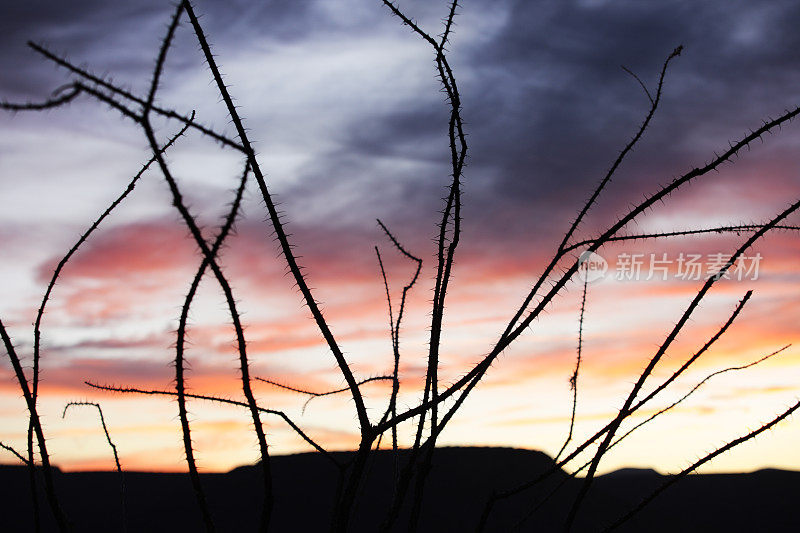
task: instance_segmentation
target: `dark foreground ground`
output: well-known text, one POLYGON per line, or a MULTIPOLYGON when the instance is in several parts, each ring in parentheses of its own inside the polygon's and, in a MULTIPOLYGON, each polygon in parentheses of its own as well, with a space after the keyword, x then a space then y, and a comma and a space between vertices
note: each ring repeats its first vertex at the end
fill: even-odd
MULTIPOLYGON (((800 531, 800 472, 765 470, 747 474, 694 475, 674 486, 619 531, 800 531)), ((491 488, 509 488, 551 466, 551 459, 540 452, 501 448, 442 448, 436 452, 423 509, 420 531, 441 532, 473 531, 491 488)), ((278 532, 327 532, 338 471, 317 453, 274 457, 272 463, 276 499, 272 530, 278 532)), ((189 532, 204 531, 187 475, 182 474, 126 473, 127 532, 189 532)), ((119 475, 115 472, 59 473, 56 480, 62 503, 77 531, 122 531, 119 475)), ((225 474, 202 474, 202 481, 219 531, 241 532, 256 531, 260 508, 259 469, 243 466, 225 474)), ((632 507, 666 479, 653 471, 623 470, 598 478, 576 527, 576 531, 598 531, 632 507)), ((0 532, 32 531, 32 512, 27 472, 23 467, 0 466, 0 532)), ((392 460, 389 452, 381 453, 372 464, 370 480, 361 492, 352 531, 375 532, 391 497, 392 460)), ((580 480, 571 480, 523 526, 522 531, 559 531, 580 480)), ((539 499, 566 476, 560 472, 541 490, 497 505, 488 531, 507 531, 539 499)), ((55 530, 43 497, 41 501, 46 531, 55 530)), ((397 531, 407 531, 407 508, 398 523, 397 531)))

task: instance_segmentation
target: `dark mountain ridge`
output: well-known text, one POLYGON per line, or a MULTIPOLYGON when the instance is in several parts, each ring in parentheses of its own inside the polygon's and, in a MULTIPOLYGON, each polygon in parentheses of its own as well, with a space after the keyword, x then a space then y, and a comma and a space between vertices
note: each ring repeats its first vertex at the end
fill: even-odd
MULTIPOLYGON (((693 475, 671 487, 620 531, 731 531, 800 530, 800 506, 798 502, 799 472, 764 469, 753 473, 693 475)), ((532 478, 552 466, 552 459, 542 452, 505 448, 440 448, 434 456, 434 465, 426 488, 420 531, 451 532, 473 531, 491 489, 506 489, 532 478)), ((319 453, 305 453, 271 458, 275 501, 272 530, 278 532, 328 531, 338 471, 319 453)), ((128 472, 124 473, 128 531, 199 531, 204 530, 187 474, 128 472)), ((83 472, 65 473, 57 471, 56 482, 61 501, 77 531, 122 531, 120 481, 117 472, 83 472)), ((260 504, 259 469, 245 465, 225 473, 201 474, 218 531, 256 531, 260 504)), ((598 477, 577 523, 576 531, 597 531, 608 525, 663 483, 666 477, 647 469, 624 469, 598 477)), ((352 531, 375 532, 392 498, 393 457, 389 451, 377 453, 370 467, 370 478, 361 489, 352 531)), ((0 466, 0 531, 32 531, 32 510, 27 470, 20 466, 0 466)), ((488 531, 508 531, 535 504, 568 476, 559 470, 536 490, 497 504, 488 531)), ((523 523, 522 531, 559 531, 581 480, 567 479, 560 491, 531 518, 523 523)), ((55 529, 42 493, 40 501, 46 532, 55 529)), ((404 508, 395 531, 406 531, 409 509, 404 508)), ((337 452, 339 459, 346 459, 350 452, 337 452)))

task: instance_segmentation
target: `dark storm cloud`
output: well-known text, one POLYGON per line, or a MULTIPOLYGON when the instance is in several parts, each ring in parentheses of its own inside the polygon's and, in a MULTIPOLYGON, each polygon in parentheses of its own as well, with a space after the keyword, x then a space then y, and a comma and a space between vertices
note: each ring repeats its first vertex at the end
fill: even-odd
MULTIPOLYGON (((711 154, 758 125, 760 119, 794 105, 800 81, 800 6, 796 2, 590 1, 581 2, 502 0, 493 2, 465 2, 450 48, 460 84, 470 143, 465 200, 472 231, 486 239, 530 233, 530 227, 556 230, 568 221, 641 122, 650 104, 640 87, 619 65, 630 67, 653 91, 663 59, 680 43, 687 48, 668 73, 661 109, 635 154, 625 164, 618 179, 632 194, 615 194, 598 208, 610 216, 675 175, 707 160, 711 154), (489 19, 505 21, 492 27, 489 19)), ((447 104, 425 94, 377 109, 359 107, 351 101, 336 111, 344 118, 331 147, 314 153, 290 188, 279 191, 288 205, 324 212, 326 224, 362 217, 370 225, 376 212, 391 222, 418 225, 432 221, 448 178, 447 104), (327 216, 336 209, 342 216, 327 216)), ((172 8, 169 2, 26 2, 2 8, 2 94, 44 94, 64 79, 32 58, 19 46, 28 38, 40 39, 123 80, 146 77, 172 8)), ((339 40, 383 32, 412 42, 418 39, 375 1, 332 3, 292 1, 238 2, 198 2, 198 9, 223 62, 258 42, 301 45, 308 40, 339 40)), ((408 0, 401 5, 435 35, 447 5, 408 0)), ((177 63, 197 51, 191 45, 176 53, 177 63)), ((431 54, 429 78, 436 77, 431 54)), ((393 54, 390 48, 365 53, 393 54)), ((417 233, 428 239, 431 230, 417 233)))
MULTIPOLYGON (((507 237, 531 236, 531 228, 560 232, 642 122, 650 104, 637 82, 620 68, 621 64, 635 71, 654 92, 662 62, 677 45, 685 45, 684 54, 673 63, 667 77, 661 107, 645 137, 618 174, 622 187, 597 208, 611 218, 661 183, 704 162, 766 118, 796 104, 796 89, 800 84, 800 38, 796 29, 800 23, 800 6, 791 2, 760 4, 748 2, 520 2, 466 3, 462 10, 508 12, 505 24, 488 39, 459 40, 458 26, 450 48, 460 84, 470 143, 465 202, 471 230, 485 240, 495 240, 500 231, 507 237)), ((373 176, 402 189, 399 202, 385 204, 388 219, 411 225, 432 220, 428 217, 408 216, 409 208, 430 211, 437 203, 447 182, 446 107, 423 99, 377 113, 352 108, 352 119, 338 140, 339 146, 308 165, 299 186, 289 193, 308 197, 312 190, 334 190, 355 176, 373 176), (400 166, 388 175, 378 162, 387 157, 404 157, 431 165, 412 169, 400 166)), ((796 135, 791 125, 783 135, 796 135)))
POLYGON ((97 47, 98 38, 108 38, 131 31, 131 27, 145 25, 162 10, 153 2, 120 3, 95 0, 72 2, 53 2, 45 0, 35 0, 30 2, 7 2, 0 10, 0 64, 2 68, 0 87, 4 97, 24 96, 31 99, 46 94, 58 84, 63 82, 63 76, 28 49, 26 43, 31 41, 52 45, 59 54, 69 52, 70 56, 86 59, 85 54, 94 48, 93 56, 108 51, 108 47, 97 47))
POLYGON ((760 118, 796 104, 800 41, 796 29, 800 23, 800 6, 790 1, 766 4, 747 2, 517 2, 511 3, 507 26, 488 45, 473 51, 474 82, 466 86, 467 113, 473 120, 473 160, 493 172, 496 195, 513 199, 559 201, 576 196, 583 198, 636 130, 647 111, 648 101, 636 82, 619 68, 623 64, 638 73, 653 91, 663 59, 679 44, 687 46, 682 56, 672 65, 665 84, 662 108, 632 164, 640 173, 649 168, 667 172, 654 178, 663 183, 675 172, 700 163, 711 155, 683 142, 700 128, 727 132, 715 149, 745 133, 744 126, 756 127, 760 118))
POLYGON ((448 119, 446 107, 440 103, 435 105, 421 106, 415 109, 400 109, 392 110, 380 116, 361 121, 359 125, 346 132, 345 145, 357 153, 373 157, 399 157, 413 159, 418 161, 441 162, 441 146, 446 146, 446 138, 442 139, 441 132, 448 119))
MULTIPOLYGON (((58 54, 63 54, 80 65, 88 65, 102 73, 111 73, 116 79, 125 80, 149 71, 170 16, 174 11, 174 2, 159 0, 138 0, 134 2, 91 0, 56 2, 49 0, 35 0, 28 2, 6 2, 0 10, 0 89, 4 97, 43 95, 63 81, 63 77, 27 47, 28 41, 45 44, 58 54)), ((266 38, 286 42, 303 38, 322 25, 309 10, 314 0, 274 0, 267 2, 236 1, 221 2, 196 2, 196 9, 211 36, 239 39, 243 42, 255 38, 266 38)))

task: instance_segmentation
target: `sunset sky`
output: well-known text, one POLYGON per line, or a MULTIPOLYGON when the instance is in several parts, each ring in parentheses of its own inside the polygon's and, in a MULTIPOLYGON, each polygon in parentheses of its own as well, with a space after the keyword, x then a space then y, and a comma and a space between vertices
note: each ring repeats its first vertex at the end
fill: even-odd
MULTIPOLYGON (((441 371, 443 386, 457 380, 491 349, 591 191, 640 125, 651 103, 626 66, 654 91, 663 61, 678 44, 686 48, 667 73, 661 105, 647 132, 578 232, 578 240, 594 236, 668 181, 706 162, 764 122, 800 104, 800 6, 795 2, 695 2, 467 0, 459 11, 449 50, 462 98, 470 151, 464 185, 463 230, 447 307, 441 371)), ((409 301, 402 331, 401 409, 417 405, 423 384, 435 263, 433 239, 449 176, 448 108, 437 81, 433 52, 376 0, 289 0, 216 2, 197 0, 196 7, 246 124, 307 276, 358 378, 388 374, 392 360, 385 292, 374 250, 380 247, 395 304, 415 268, 388 243, 374 220, 381 218, 410 251, 424 259, 423 273, 409 301)), ((177 214, 161 174, 154 167, 64 269, 43 324, 41 411, 53 462, 66 470, 109 469, 114 465, 94 411, 75 409, 62 421, 61 411, 69 400, 100 401, 124 468, 135 470, 185 470, 177 407, 171 399, 93 392, 83 381, 159 389, 174 387, 174 342, 181 304, 201 258, 177 214)), ((610 452, 601 470, 637 465, 673 472, 785 410, 800 394, 800 234, 777 230, 746 254, 755 269, 719 282, 710 293, 644 389, 651 390, 714 335, 749 289, 755 293, 726 335, 631 425, 676 400, 715 370, 748 364, 787 345, 794 345, 758 366, 717 376, 684 403, 610 452)), ((56 263, 150 157, 145 136, 133 122, 83 95, 66 107, 41 113, 0 113, 0 315, 30 369, 36 310, 56 263)), ((588 284, 576 438, 588 436, 616 414, 634 381, 698 290, 715 254, 730 254, 748 237, 746 233, 640 241, 602 248, 606 277, 588 284), (700 280, 681 275, 678 258, 696 255, 705 268, 700 280), (635 256, 643 262, 640 279, 627 279, 626 261, 635 256), (667 268, 648 275, 653 256, 667 268)), ((142 96, 146 94, 158 47, 173 9, 172 1, 57 1, 9 2, 0 9, 0 100, 39 101, 72 78, 25 46, 29 38, 142 96)), ((510 446, 557 452, 568 429, 582 281, 576 278, 510 350, 505 351, 440 439, 440 444, 510 446)), ((318 391, 340 388, 344 382, 280 256, 258 190, 250 183, 241 218, 221 257, 243 313, 253 375, 318 391)), ((764 223, 800 196, 800 128, 795 121, 754 144, 732 163, 682 189, 626 229, 628 234, 764 223)), ((188 383, 191 391, 242 399, 234 339, 218 284, 207 277, 191 313, 188 383)), ((190 132, 167 153, 188 203, 210 237, 232 200, 242 164, 241 155, 190 132)), ((234 132, 189 26, 184 20, 168 59, 158 102, 233 136, 234 132)), ((258 448, 246 410, 191 400, 189 406, 199 467, 218 472, 258 460, 258 448)), ((358 444, 357 416, 347 393, 314 400, 255 382, 260 406, 283 410, 330 449, 349 449, 358 444)), ((715 460, 705 471, 741 471, 765 467, 800 468, 800 420, 791 418, 760 438, 715 460)), ((0 440, 24 450, 28 415, 6 357, 0 368, 0 440)), ((402 0, 399 7, 436 35, 449 6, 444 2, 402 0)), ((264 422, 273 454, 309 450, 280 419, 269 417, 264 422)), ((378 382, 363 387, 373 419, 382 415, 391 386, 378 382)), ((181 128, 178 122, 159 121, 157 134, 163 142, 181 128)), ((411 425, 401 427, 405 445, 413 436, 411 425)))

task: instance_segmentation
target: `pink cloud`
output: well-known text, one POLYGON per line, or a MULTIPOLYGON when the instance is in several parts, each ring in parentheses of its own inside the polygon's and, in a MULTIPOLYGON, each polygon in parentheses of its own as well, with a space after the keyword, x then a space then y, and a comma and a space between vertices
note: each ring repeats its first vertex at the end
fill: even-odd
MULTIPOLYGON (((111 279, 119 281, 127 281, 144 277, 157 277, 172 270, 185 268, 197 259, 196 247, 190 238, 187 231, 176 222, 160 221, 149 221, 99 230, 97 234, 93 235, 72 258, 65 268, 63 274, 65 278, 111 279)), ((56 265, 62 257, 58 256, 38 267, 37 274, 39 281, 45 283, 49 280, 56 265)))

